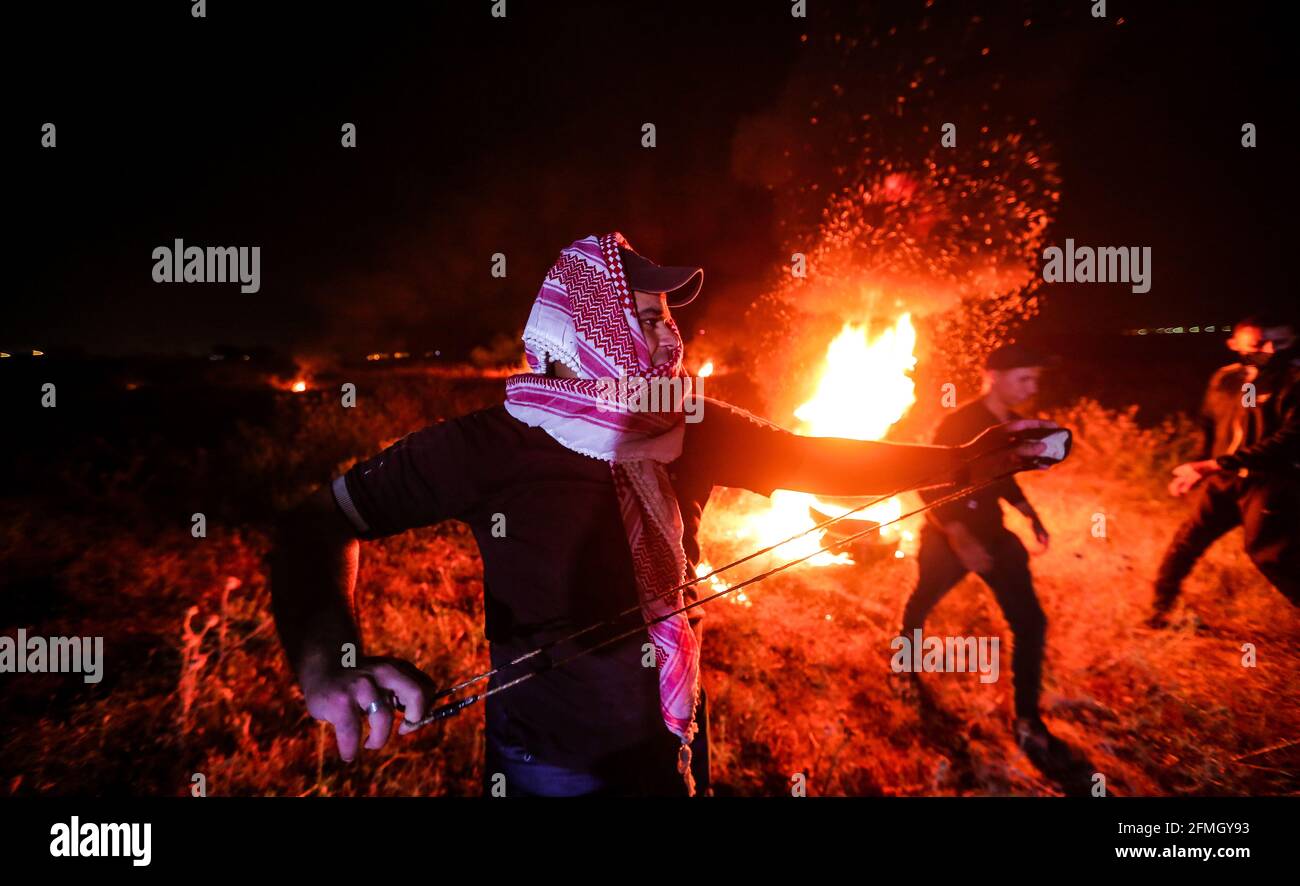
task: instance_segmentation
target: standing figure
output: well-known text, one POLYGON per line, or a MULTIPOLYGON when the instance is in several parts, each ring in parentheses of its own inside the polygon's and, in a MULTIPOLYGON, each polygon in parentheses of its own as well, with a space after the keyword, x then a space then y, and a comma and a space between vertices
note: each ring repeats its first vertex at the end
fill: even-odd
MULTIPOLYGON (((975 573, 990 587, 1014 634, 1013 667, 1017 743, 1032 757, 1041 758, 1048 752, 1051 737, 1038 711, 1046 619, 1034 590, 1025 546, 1004 526, 1000 500, 1004 500, 1030 519, 1036 539, 1045 549, 1050 535, 1014 478, 1008 477, 984 490, 930 510, 921 535, 918 584, 907 602, 903 618, 903 636, 914 636, 935 606, 968 573, 975 573)), ((987 360, 983 396, 946 416, 935 431, 934 442, 941 445, 960 445, 999 423, 1020 419, 1013 408, 1035 396, 1044 359, 1023 347, 1011 344, 995 350, 987 360)), ((927 503, 943 496, 941 490, 920 493, 927 503)))
POLYGON ((1206 548, 1237 525, 1243 527, 1246 552, 1263 575, 1294 604, 1300 605, 1300 446, 1300 361, 1294 324, 1278 318, 1250 317, 1237 323, 1227 344, 1242 360, 1219 369, 1211 379, 1204 401, 1205 443, 1201 459, 1177 466, 1168 490, 1177 497, 1196 489, 1192 515, 1179 527, 1161 563, 1155 583, 1154 611, 1146 624, 1156 629, 1165 627, 1184 580, 1206 548))

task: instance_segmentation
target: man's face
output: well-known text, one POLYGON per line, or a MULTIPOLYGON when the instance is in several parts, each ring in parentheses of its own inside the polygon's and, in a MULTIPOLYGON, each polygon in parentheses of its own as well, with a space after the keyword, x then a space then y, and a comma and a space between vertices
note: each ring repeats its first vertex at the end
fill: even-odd
POLYGON ((1228 342, 1228 347, 1242 356, 1245 362, 1261 366, 1267 363, 1274 354, 1292 346, 1296 339, 1295 330, 1289 326, 1262 328, 1254 326, 1237 326, 1228 342))
POLYGON ((638 290, 634 290, 638 320, 648 348, 651 353, 651 365, 656 366, 670 359, 670 348, 679 344, 679 339, 667 322, 671 317, 665 293, 651 293, 638 290))
MULTIPOLYGON (((655 366, 671 358, 670 346, 678 343, 679 339, 667 323, 671 316, 666 300, 666 293, 650 293, 634 289, 634 293, 640 326, 652 356, 650 365, 655 366)), ((576 378, 577 374, 560 362, 554 362, 548 365, 548 375, 563 378, 576 378)))
POLYGON ((1024 402, 1037 394, 1041 367, 1021 367, 1007 370, 989 370, 990 386, 994 393, 1004 403, 1011 406, 1024 402))

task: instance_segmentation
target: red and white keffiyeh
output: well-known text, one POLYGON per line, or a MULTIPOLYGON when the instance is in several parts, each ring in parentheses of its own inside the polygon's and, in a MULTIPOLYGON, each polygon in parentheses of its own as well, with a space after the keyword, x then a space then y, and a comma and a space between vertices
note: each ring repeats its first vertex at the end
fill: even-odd
MULTIPOLYGON (((682 606, 682 592, 664 599, 664 593, 691 577, 682 544, 683 527, 678 504, 664 465, 681 455, 685 419, 682 411, 642 411, 624 408, 629 397, 610 398, 614 385, 602 380, 625 378, 671 378, 684 375, 680 335, 670 318, 666 321, 678 339, 670 359, 654 367, 638 318, 635 301, 624 275, 619 248, 633 249, 619 232, 580 239, 564 249, 542 284, 523 335, 527 361, 533 372, 515 375, 506 380, 506 410, 521 422, 541 428, 568 449, 609 462, 636 575, 643 615, 648 622, 682 606), (551 361, 563 362, 578 378, 554 378, 544 375, 551 361)), ((691 791, 689 743, 694 736, 699 680, 699 647, 685 613, 648 626, 656 655, 662 713, 666 727, 683 740, 679 767, 691 791)))

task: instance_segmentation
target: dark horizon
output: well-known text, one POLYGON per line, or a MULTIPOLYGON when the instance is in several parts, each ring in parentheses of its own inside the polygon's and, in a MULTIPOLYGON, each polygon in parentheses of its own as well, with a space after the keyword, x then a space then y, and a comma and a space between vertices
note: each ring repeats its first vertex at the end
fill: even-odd
MULTIPOLYGON (((218 343, 353 356, 375 350, 441 350, 450 360, 521 328, 542 276, 561 248, 578 237, 616 228, 659 262, 704 265, 705 295, 683 314, 685 334, 737 320, 753 299, 773 288, 791 243, 806 242, 824 200, 806 186, 831 164, 801 106, 835 79, 826 49, 838 32, 899 30, 885 62, 936 54, 953 69, 942 105, 967 110, 988 99, 987 117, 1033 117, 1059 168, 1062 194, 1047 242, 1152 246, 1154 286, 1142 295, 1123 285, 1050 285, 1024 336, 1064 341, 1146 327, 1231 323, 1248 310, 1292 306, 1285 266, 1294 186, 1285 174, 1291 132, 1282 29, 1271 26, 1270 8, 1147 3, 1135 10, 1112 3, 1106 21, 1024 2, 991 12, 970 4, 899 4, 884 13, 812 7, 800 23, 785 9, 723 4, 571 4, 572 27, 539 4, 515 0, 503 22, 465 6, 362 23, 325 8, 292 22, 223 5, 201 21, 159 5, 67 16, 39 12, 12 31, 33 48, 56 23, 68 36, 19 97, 17 123, 25 171, 16 187, 20 269, 0 347, 81 348, 92 354, 204 353, 218 343), (261 245, 262 289, 249 295, 230 284, 161 285, 150 280, 151 250, 178 237, 194 245, 261 245), (58 148, 39 147, 40 126, 49 119, 58 125, 58 148), (508 277, 494 280, 487 272, 492 252, 507 254, 508 277), (658 147, 639 147, 640 120, 658 125, 658 147), (339 147, 341 121, 358 124, 358 148, 339 147), (775 170, 773 154, 811 152, 790 170, 775 170), (1240 123, 1258 125, 1259 148, 1240 147, 1240 123), (919 27, 926 18, 964 17, 961 28, 919 27), (925 45, 925 33, 962 39, 954 49, 925 45), (991 74, 1005 78, 1007 89, 981 96, 991 74), (770 144, 771 122, 791 124, 770 144), (983 62, 972 46, 996 47, 983 62)), ((878 97, 861 91, 853 107, 880 111, 878 97)))

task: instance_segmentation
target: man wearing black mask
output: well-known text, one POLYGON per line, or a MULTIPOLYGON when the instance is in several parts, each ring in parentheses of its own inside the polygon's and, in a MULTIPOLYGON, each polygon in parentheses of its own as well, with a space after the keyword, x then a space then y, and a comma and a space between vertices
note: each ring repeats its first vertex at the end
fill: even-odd
POLYGON ((1281 318, 1262 316, 1245 318, 1235 326, 1227 345, 1241 356, 1240 362, 1221 368, 1212 379, 1205 398, 1206 437, 1205 458, 1177 466, 1168 490, 1177 497, 1198 488, 1193 513, 1179 528, 1161 564, 1155 584, 1154 612, 1147 622, 1151 628, 1164 628, 1184 580, 1208 545, 1240 524, 1244 531, 1246 552, 1264 576, 1296 605, 1300 605, 1300 551, 1296 528, 1300 523, 1300 365, 1295 324, 1281 318))

